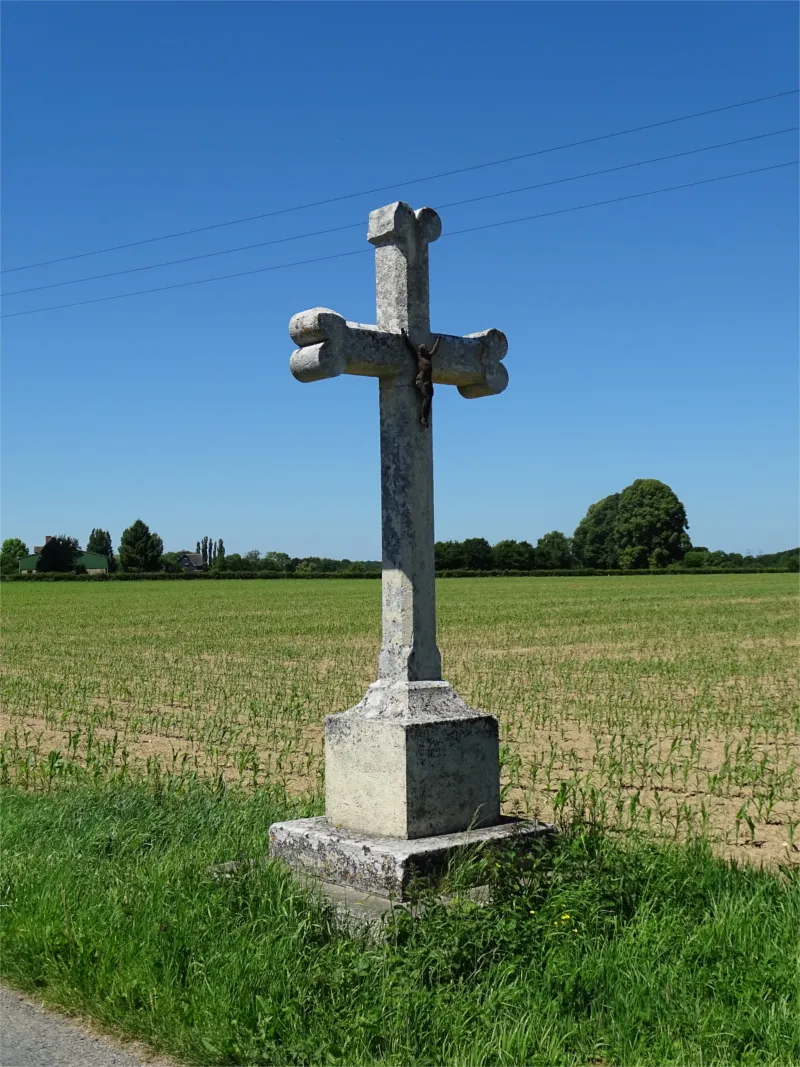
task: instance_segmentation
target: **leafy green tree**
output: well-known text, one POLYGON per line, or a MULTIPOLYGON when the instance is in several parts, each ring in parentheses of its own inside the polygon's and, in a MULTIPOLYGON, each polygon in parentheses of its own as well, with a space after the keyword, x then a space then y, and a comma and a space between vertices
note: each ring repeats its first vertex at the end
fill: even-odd
POLYGON ((0 573, 5 574, 17 573, 19 568, 18 561, 20 557, 28 555, 28 549, 24 542, 18 538, 9 538, 4 540, 0 549, 0 573))
POLYGON ((576 529, 572 541, 572 549, 576 562, 581 566, 602 569, 614 569, 618 566, 619 556, 615 530, 620 494, 612 494, 591 505, 576 529))
POLYGON ((791 571, 795 571, 800 570, 800 548, 797 548, 775 553, 760 554, 755 560, 757 565, 766 567, 785 568, 791 571))
POLYGON ((435 569, 438 571, 464 569, 466 565, 464 561, 464 554, 461 542, 453 541, 435 542, 435 569))
POLYGON ((276 551, 267 551, 264 557, 264 567, 269 570, 276 571, 287 571, 289 568, 290 558, 287 553, 276 551))
POLYGON ((300 560, 296 568, 296 573, 300 574, 317 572, 321 569, 320 565, 321 561, 318 557, 307 557, 300 560))
POLYGON ((619 497, 614 524, 615 543, 619 554, 619 566, 624 569, 666 566, 671 563, 680 562, 691 545, 687 532, 687 518, 684 506, 670 487, 655 479, 638 479, 622 491, 619 497))
POLYGON ((721 567, 724 565, 726 558, 726 554, 718 550, 707 553, 707 561, 705 565, 709 567, 721 567))
POLYGON ((535 550, 536 568, 548 570, 569 569, 572 565, 573 560, 571 544, 565 534, 559 531, 553 531, 544 535, 537 542, 535 550))
POLYGON ((677 560, 671 560, 667 549, 660 547, 656 547, 648 557, 648 566, 652 569, 661 569, 678 562, 677 560))
POLYGON ((170 573, 177 573, 182 570, 177 561, 184 553, 183 552, 171 552, 163 553, 160 560, 161 565, 160 569, 170 573))
POLYGON ((528 541, 502 540, 492 547, 493 568, 497 570, 531 570, 536 568, 535 551, 532 545, 528 541))
POLYGON ((493 565, 493 556, 491 546, 485 538, 471 538, 463 541, 461 545, 464 559, 464 568, 470 570, 491 570, 493 565))
POLYGON ((116 563, 114 558, 113 547, 110 532, 101 528, 93 528, 88 539, 86 550, 88 552, 94 552, 107 556, 109 563, 109 571, 114 571, 116 563))
POLYGON ((640 545, 629 546, 619 552, 618 557, 618 567, 623 570, 630 570, 645 569, 648 564, 648 560, 646 548, 640 545))
POLYGON ((696 548, 687 552, 682 560, 685 567, 691 569, 702 568, 710 566, 708 561, 710 554, 707 549, 701 548, 696 548))
POLYGON ((223 543, 221 539, 212 542, 212 550, 210 551, 211 559, 211 563, 214 570, 225 570, 225 556, 223 543))
POLYGON ((261 558, 260 551, 256 549, 248 551, 245 555, 244 559, 247 565, 244 569, 254 571, 261 569, 261 558))
POLYGON ((154 572, 160 570, 163 551, 163 541, 157 533, 151 532, 148 526, 141 519, 137 519, 121 536, 119 550, 119 559, 121 570, 128 572, 154 572))
POLYGON ((81 551, 77 539, 62 535, 52 537, 44 545, 37 561, 36 570, 40 572, 51 572, 66 573, 75 570, 77 557, 81 551))

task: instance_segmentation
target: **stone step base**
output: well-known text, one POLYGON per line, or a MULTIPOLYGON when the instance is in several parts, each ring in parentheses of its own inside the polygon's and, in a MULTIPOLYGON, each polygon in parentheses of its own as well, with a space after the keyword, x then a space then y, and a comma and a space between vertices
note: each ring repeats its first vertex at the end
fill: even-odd
POLYGON ((451 859, 461 853, 489 848, 524 848, 526 842, 556 832, 552 824, 508 818, 493 826, 424 838, 408 839, 371 836, 333 826, 323 816, 272 824, 269 831, 269 854, 271 859, 279 859, 303 877, 350 888, 379 897, 401 901, 408 900, 412 884, 419 881, 436 886, 451 859))

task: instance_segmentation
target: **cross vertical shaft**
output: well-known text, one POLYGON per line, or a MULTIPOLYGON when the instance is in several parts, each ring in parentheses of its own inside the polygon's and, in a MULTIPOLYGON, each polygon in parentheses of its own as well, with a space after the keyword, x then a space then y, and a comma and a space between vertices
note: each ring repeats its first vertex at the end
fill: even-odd
MULTIPOLYGON (((379 679, 387 681, 433 681, 441 679, 441 658, 436 644, 432 430, 420 424, 420 399, 415 384, 416 366, 409 352, 407 367, 379 378, 382 524, 382 643, 379 659, 379 679)), ((440 218, 428 208, 415 213, 405 204, 394 204, 370 214, 369 240, 376 246, 377 329, 393 334, 405 329, 414 344, 430 344, 428 243, 439 238, 440 218)))

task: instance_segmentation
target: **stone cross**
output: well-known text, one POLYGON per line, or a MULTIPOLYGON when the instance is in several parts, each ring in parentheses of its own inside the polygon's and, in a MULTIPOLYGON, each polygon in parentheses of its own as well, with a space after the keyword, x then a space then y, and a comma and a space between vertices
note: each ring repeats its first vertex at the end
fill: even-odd
MULTIPOLYGON (((397 202, 370 212, 368 238, 376 250, 377 325, 352 323, 327 308, 317 308, 297 314, 290 320, 289 333, 298 346, 289 363, 294 377, 306 383, 345 373, 379 378, 382 522, 382 645, 379 657, 379 680, 389 683, 441 680, 441 661, 436 642, 432 430, 420 425, 420 396, 415 385, 416 365, 399 331, 406 330, 413 345, 432 345, 429 311, 429 245, 441 235, 441 221, 436 211, 426 207, 415 211, 405 202, 397 202)), ((443 333, 433 361, 433 383, 456 386, 466 399, 502 393, 509 377, 501 361, 507 352, 507 337, 497 329, 460 337, 443 333)))
MULTIPOLYGON (((377 324, 356 324, 323 307, 293 316, 289 330, 298 347, 289 361, 293 375, 305 383, 348 373, 379 378, 383 564, 382 603, 383 634, 378 677, 356 707, 325 717, 325 816, 274 823, 270 828, 270 855, 308 877, 368 893, 406 899, 417 877, 435 881, 451 858, 461 851, 538 835, 543 828, 502 817, 500 805, 499 725, 495 716, 469 707, 442 677, 435 626, 432 434, 421 422, 422 398, 416 386, 417 360, 401 334, 405 331, 413 346, 432 345, 429 316, 428 245, 441 235, 441 220, 430 207, 415 211, 401 201, 370 213, 368 239, 376 248, 377 324)), ((442 334, 432 362, 433 383, 456 386, 467 399, 501 393, 509 381, 502 362, 508 342, 499 330, 463 336, 442 334)))

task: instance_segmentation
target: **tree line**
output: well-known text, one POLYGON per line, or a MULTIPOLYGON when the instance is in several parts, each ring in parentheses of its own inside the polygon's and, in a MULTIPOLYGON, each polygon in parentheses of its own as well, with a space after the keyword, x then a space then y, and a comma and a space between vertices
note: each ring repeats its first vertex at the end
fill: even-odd
POLYGON ((670 487, 656 479, 639 479, 618 493, 610 495, 591 505, 571 537, 560 531, 553 531, 540 538, 535 546, 526 541, 503 540, 492 546, 483 538, 436 543, 436 570, 508 571, 593 569, 598 570, 639 570, 776 567, 794 571, 800 570, 800 549, 758 556, 712 551, 704 546, 692 546, 685 507, 670 487))
MULTIPOLYGON (((485 538, 435 542, 436 572, 504 572, 592 570, 730 569, 772 567, 794 571, 800 570, 800 549, 756 556, 725 552, 691 544, 685 507, 670 487, 655 479, 638 479, 621 491, 592 504, 571 537, 556 529, 539 538, 535 546, 524 540, 502 540, 492 546, 485 538)), ((280 551, 227 553, 222 539, 205 536, 196 542, 196 549, 164 553, 162 538, 138 518, 121 536, 116 556, 108 529, 92 528, 85 551, 100 553, 109 559, 109 570, 133 573, 180 572, 179 559, 194 550, 206 570, 234 573, 276 572, 289 574, 374 573, 381 570, 381 561, 296 557, 280 551)), ((67 572, 81 569, 78 559, 82 551, 76 539, 63 535, 51 538, 42 548, 36 571, 67 572)), ((26 545, 18 538, 4 540, 0 557, 0 571, 5 574, 17 573, 19 557, 29 554, 26 545)))

